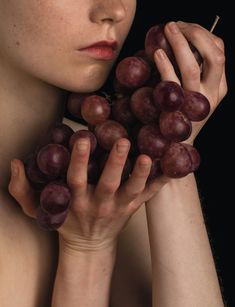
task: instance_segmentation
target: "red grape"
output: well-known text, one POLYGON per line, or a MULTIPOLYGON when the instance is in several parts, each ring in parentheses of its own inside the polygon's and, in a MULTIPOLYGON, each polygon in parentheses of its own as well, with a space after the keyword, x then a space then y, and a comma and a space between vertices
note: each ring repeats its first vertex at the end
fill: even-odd
POLYGON ((62 183, 54 182, 50 182, 45 186, 41 192, 40 197, 40 204, 43 210, 51 214, 55 214, 60 213, 68 209, 69 203, 71 198, 71 194, 69 189, 68 186, 62 183))
POLYGON ((136 88, 142 86, 147 82, 150 77, 151 73, 151 70, 147 62, 142 59, 141 58, 132 56, 133 57, 127 57, 120 61, 117 66, 116 69, 116 77, 120 84, 128 88, 136 88))
POLYGON ((192 129, 192 125, 190 121, 183 113, 179 111, 174 111, 176 112, 162 112, 160 116, 159 122, 160 130, 162 134, 167 140, 175 142, 180 142, 186 140, 191 135, 192 129))
POLYGON ((44 145, 49 144, 60 144, 64 146, 68 147, 70 137, 71 137, 74 132, 72 128, 69 126, 63 123, 56 123, 49 128, 45 135, 45 137, 43 141, 42 142, 44 145))
POLYGON ((66 173, 67 171, 70 159, 70 154, 67 148, 62 145, 58 144, 49 144, 44 146, 40 149, 40 150, 37 155, 37 163, 40 170, 44 174, 53 178, 57 178, 57 177, 66 173))
POLYGON ((106 120, 106 121, 96 126, 95 130, 95 134, 98 142, 101 147, 106 150, 111 150, 114 144, 118 139, 123 138, 128 138, 128 134, 126 129, 121 124, 116 121, 112 120, 106 120))
POLYGON ((79 119, 83 119, 82 117, 81 110, 81 106, 83 101, 88 95, 89 94, 85 94, 73 92, 74 93, 70 93, 70 94, 67 101, 67 107, 70 114, 78 118, 79 119))
POLYGON ((199 121, 203 120, 209 115, 210 111, 210 104, 207 98, 202 94, 198 92, 192 91, 184 90, 185 100, 184 104, 182 105, 181 110, 188 118, 189 120, 194 121, 199 121))
POLYGON ((160 159, 154 159, 152 162, 150 173, 147 179, 147 183, 151 183, 154 180, 162 175, 163 173, 161 168, 160 159))
POLYGON ((154 105, 153 96, 153 88, 149 87, 142 87, 138 89, 132 94, 130 103, 131 109, 132 111, 139 120, 141 122, 144 124, 147 124, 151 123, 156 122, 159 117, 160 113, 160 110, 154 105))
POLYGON ((81 108, 81 113, 84 120, 88 123, 92 125, 96 125, 101 123, 108 119, 111 111, 111 108, 109 103, 107 99, 101 96, 97 95, 90 95, 85 98, 82 103, 81 108))
POLYGON ((161 158, 165 151, 168 145, 168 141, 163 137, 157 125, 146 125, 141 128, 138 134, 137 142, 140 153, 148 155, 151 159, 161 158))
POLYGON ((164 154, 160 161, 162 170, 165 175, 172 178, 178 178, 183 177, 190 173, 192 170, 192 162, 191 157, 188 151, 185 146, 181 143, 172 143, 167 149, 164 154))
POLYGON ((200 164, 200 155, 195 147, 189 144, 183 143, 183 145, 188 152, 188 153, 190 156, 192 165, 191 167, 191 171, 193 172, 197 170, 200 164))
POLYGON ((36 219, 37 223, 42 229, 50 231, 53 231, 59 228, 64 222, 68 214, 68 210, 66 210, 60 213, 56 214, 51 214, 45 211, 39 206, 36 212, 37 212, 36 219))
POLYGON ((156 86, 153 91, 154 102, 155 104, 160 110, 170 112, 178 110, 180 107, 184 102, 184 91, 182 87, 177 83, 173 81, 160 81, 156 86))
POLYGON ((128 127, 132 125, 136 122, 136 118, 131 110, 130 105, 130 98, 127 96, 123 96, 114 100, 112 107, 112 115, 113 119, 126 127, 128 127))

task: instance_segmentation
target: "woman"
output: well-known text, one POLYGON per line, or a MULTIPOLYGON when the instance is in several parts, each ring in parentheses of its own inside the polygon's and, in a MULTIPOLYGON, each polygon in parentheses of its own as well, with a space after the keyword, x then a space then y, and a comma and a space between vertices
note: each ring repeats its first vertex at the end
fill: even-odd
MULTIPOLYGON (((120 176, 130 145, 127 139, 121 139, 113 148, 97 187, 88 187, 86 183, 86 167, 89 154, 89 143, 85 140, 79 141, 74 147, 68 173, 68 182, 73 194, 70 213, 63 226, 58 230, 59 242, 59 257, 54 287, 53 283, 57 256, 56 249, 57 239, 56 235, 39 230, 34 221, 27 216, 35 217, 33 194, 26 179, 22 162, 16 159, 12 161, 12 177, 9 185, 10 161, 15 158, 21 159, 35 148, 38 139, 52 122, 63 119, 65 91, 82 92, 92 92, 102 86, 126 38, 134 17, 136 0, 42 1, 34 0, 10 1, 0 0, 1 78, 0 164, 1 176, 0 211, 0 233, 1 239, 0 262, 0 306, 49 306, 53 290, 52 306, 108 306, 111 292, 110 306, 223 306, 222 298, 208 238, 203 219, 196 184, 193 174, 178 180, 162 178, 146 188, 145 184, 152 162, 145 154, 139 157, 132 176, 124 188, 119 188, 120 176), (107 41, 113 49, 111 58, 88 52, 85 48, 101 41, 107 41), (19 208, 13 198, 20 204, 26 215, 19 208), (146 216, 143 208, 142 203, 146 203, 146 216), (117 249, 117 237, 121 238, 117 249), (131 216, 132 220, 123 229, 131 216), (151 304, 151 290, 154 298, 151 304), (152 269, 150 264, 151 251, 152 269)), ((209 97, 212 113, 227 92, 224 70, 224 54, 222 41, 198 25, 181 23, 168 23, 165 33, 174 51, 180 69, 183 88, 199 91, 209 97), (192 42, 204 58, 203 79, 200 78, 200 70, 188 46, 186 39, 192 42)), ((161 50, 155 53, 155 62, 163 80, 179 81, 166 55, 161 50)), ((188 141, 192 143, 205 122, 194 125, 192 136, 188 141)))

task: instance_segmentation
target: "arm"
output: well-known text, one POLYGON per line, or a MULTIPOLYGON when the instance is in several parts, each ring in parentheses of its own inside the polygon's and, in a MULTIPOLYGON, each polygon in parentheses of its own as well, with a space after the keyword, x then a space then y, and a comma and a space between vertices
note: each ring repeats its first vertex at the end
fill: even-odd
MULTIPOLYGON (((194 175, 190 174, 186 177, 179 179, 171 179, 146 205, 153 269, 153 306, 160 307, 189 307, 193 306, 208 307, 224 307, 222 299, 215 265, 206 229, 194 175)), ((173 34, 169 30, 169 24, 165 31, 175 53, 182 77, 182 84, 184 88, 202 92, 207 96, 211 104, 212 113, 227 91, 224 73, 224 60, 223 47, 221 41, 209 32, 197 25, 179 24, 181 31, 173 34), (204 58, 203 76, 201 79, 199 69, 186 43, 185 38, 182 33, 195 45, 204 58)), ((166 57, 160 58, 156 53, 156 63, 163 79, 172 79, 176 82, 180 82, 166 57)), ((188 141, 192 143, 204 123, 194 123, 192 137, 188 141)))

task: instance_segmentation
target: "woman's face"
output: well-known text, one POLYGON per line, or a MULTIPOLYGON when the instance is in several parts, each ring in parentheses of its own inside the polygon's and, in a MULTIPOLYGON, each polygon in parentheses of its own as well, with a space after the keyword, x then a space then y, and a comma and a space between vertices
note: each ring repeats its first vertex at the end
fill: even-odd
POLYGON ((136 0, 0 0, 0 38, 1 42, 0 55, 0 65, 4 62, 7 66, 56 86, 70 91, 87 92, 96 90, 104 83, 113 64, 117 57, 127 35, 134 17, 136 5, 136 0), (93 48, 89 46, 100 43, 93 48))

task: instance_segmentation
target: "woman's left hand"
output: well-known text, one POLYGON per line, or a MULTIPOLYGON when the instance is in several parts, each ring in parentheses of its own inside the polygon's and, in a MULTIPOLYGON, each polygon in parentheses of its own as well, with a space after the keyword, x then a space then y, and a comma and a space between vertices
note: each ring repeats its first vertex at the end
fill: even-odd
POLYGON ((181 77, 180 81, 171 63, 165 54, 160 51, 155 53, 155 61, 161 76, 162 80, 170 80, 181 84, 184 89, 199 92, 205 95, 209 100, 211 109, 210 113, 205 120, 198 122, 193 122, 193 129, 191 137, 185 142, 192 143, 209 117, 214 111, 227 92, 227 85, 225 73, 225 63, 224 44, 222 40, 204 28, 197 24, 182 22, 180 21, 176 23, 172 22, 166 24, 165 30, 165 34, 173 50, 179 69, 181 77), (188 41, 198 50, 203 59, 202 67, 200 68, 189 46, 188 41))

